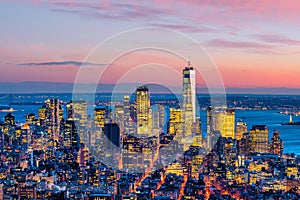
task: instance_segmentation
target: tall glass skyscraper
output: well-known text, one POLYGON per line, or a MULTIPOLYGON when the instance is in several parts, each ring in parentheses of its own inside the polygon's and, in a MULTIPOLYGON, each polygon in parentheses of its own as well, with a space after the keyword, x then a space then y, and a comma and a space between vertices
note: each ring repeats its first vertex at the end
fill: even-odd
POLYGON ((130 121, 131 120, 130 113, 130 97, 129 95, 125 95, 124 98, 124 108, 123 106, 124 112, 124 129, 125 133, 129 133, 130 121))
POLYGON ((48 99, 46 103, 45 118, 46 116, 46 124, 48 128, 48 134, 50 137, 51 138, 57 141, 58 141, 59 137, 61 121, 63 118, 63 109, 60 104, 60 101, 57 99, 48 99))
POLYGON ((195 123, 196 115, 196 87, 195 70, 190 66, 190 62, 188 62, 188 66, 184 68, 183 73, 183 118, 184 122, 183 127, 183 137, 188 137, 192 136, 192 128, 194 121, 195 123))
POLYGON ((266 125, 253 125, 251 130, 250 131, 249 141, 250 149, 249 148, 250 153, 266 153, 269 151, 268 138, 269 140, 268 129, 266 125))
POLYGON ((151 117, 150 111, 151 113, 150 103, 150 99, 149 90, 147 86, 141 86, 136 89, 136 99, 137 119, 137 133, 140 135, 146 135, 150 134, 152 127, 152 121, 150 115, 151 117))

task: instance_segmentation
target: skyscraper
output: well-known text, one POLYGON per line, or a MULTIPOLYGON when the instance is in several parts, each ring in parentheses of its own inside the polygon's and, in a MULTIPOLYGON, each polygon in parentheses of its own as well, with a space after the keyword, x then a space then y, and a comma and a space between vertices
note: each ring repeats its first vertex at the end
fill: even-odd
POLYGON ((227 110, 220 109, 215 112, 214 121, 214 129, 218 131, 220 131, 222 137, 235 139, 234 127, 235 121, 235 114, 234 109, 225 109, 227 110))
POLYGON ((4 118, 5 124, 12 126, 16 125, 15 124, 15 117, 11 114, 13 113, 8 113, 4 118))
POLYGON ((196 119, 194 123, 193 124, 192 133, 193 131, 193 141, 192 146, 197 147, 202 147, 202 142, 203 144, 202 139, 203 139, 202 135, 201 126, 201 122, 199 117, 196 117, 196 119))
POLYGON ((90 156, 88 148, 83 144, 81 144, 81 146, 78 152, 77 157, 77 162, 79 163, 80 167, 85 167, 90 160, 90 156))
POLYGON ((118 153, 115 151, 119 151, 119 149, 121 142, 120 129, 117 123, 106 123, 104 127, 105 140, 105 148, 106 150, 105 155, 108 156, 112 156, 116 153, 118 153))
POLYGON ((183 135, 184 137, 188 137, 192 135, 192 126, 195 121, 196 117, 196 89, 195 70, 190 66, 190 62, 189 62, 187 67, 184 68, 183 73, 183 117, 184 121, 183 126, 183 135))
POLYGON ((167 125, 168 129, 168 134, 172 135, 176 138, 174 139, 182 139, 182 127, 183 121, 182 116, 182 109, 180 108, 170 108, 170 118, 167 125))
POLYGON ((72 148, 78 151, 80 146, 80 140, 76 127, 74 120, 67 120, 64 125, 64 147, 71 148, 72 148))
POLYGON ((210 150, 212 149, 214 141, 213 143, 213 131, 214 133, 213 124, 213 109, 210 105, 208 108, 207 106, 206 112, 206 116, 207 122, 206 120, 207 124, 206 123, 207 130, 206 128, 207 132, 206 137, 207 149, 210 150))
POLYGON ((238 122, 237 122, 235 135, 235 139, 237 140, 241 140, 243 138, 243 134, 247 132, 248 132, 248 128, 246 123, 244 122, 240 122, 242 121, 238 122))
POLYGON ((158 106, 159 112, 158 110, 159 114, 159 128, 163 129, 164 128, 165 116, 165 106, 163 104, 159 104, 158 106))
POLYGON ((44 126, 46 121, 46 107, 44 106, 38 109, 38 119, 40 126, 44 126))
POLYGON ((273 136, 270 143, 270 153, 277 154, 279 155, 277 156, 282 156, 283 150, 283 143, 281 138, 280 137, 280 133, 278 131, 274 131, 273 136))
POLYGON ((125 133, 128 133, 129 132, 130 122, 131 117, 130 116, 130 99, 129 95, 125 95, 124 98, 124 103, 123 101, 124 107, 123 106, 124 112, 124 129, 125 133))
POLYGON ((94 109, 94 122, 95 126, 99 128, 99 127, 104 128, 105 120, 106 108, 104 107, 98 107, 94 109))
POLYGON ((66 105, 66 114, 67 120, 74 120, 75 119, 74 108, 73 109, 73 104, 74 103, 70 102, 66 105))
POLYGON ((87 101, 85 100, 75 100, 70 103, 72 106, 71 110, 69 111, 72 112, 73 110, 73 113, 69 113, 69 116, 73 116, 75 121, 80 122, 80 125, 83 126, 86 124, 87 120, 87 101))
POLYGON ((30 127, 26 122, 21 128, 21 134, 22 148, 26 151, 27 151, 29 146, 31 145, 32 141, 32 133, 30 127))
POLYGON ((61 120, 63 119, 63 110, 58 99, 50 99, 52 100, 47 100, 46 105, 45 117, 46 119, 46 124, 48 128, 48 132, 49 136, 55 140, 57 140, 59 139, 60 127, 61 120))
POLYGON ((36 123, 35 114, 34 113, 30 113, 26 115, 26 122, 29 124, 35 124, 36 123))
POLYGON ((164 127, 164 105, 162 104, 157 104, 151 107, 152 109, 152 125, 153 129, 163 129, 164 127))
POLYGON ((69 112, 68 114, 70 118, 74 117, 74 120, 76 125, 77 131, 80 137, 80 143, 84 143, 88 149, 88 144, 90 144, 90 133, 89 129, 90 125, 88 121, 88 112, 87 114, 88 106, 88 101, 86 100, 72 100, 72 102, 70 102, 71 107, 69 107, 69 112))
POLYGON ((250 131, 249 140, 249 152, 252 153, 256 152, 259 153, 267 153, 268 151, 268 129, 266 125, 254 125, 250 131))
POLYGON ((149 90, 147 86, 141 86, 136 89, 136 98, 137 118, 137 133, 140 135, 148 135, 151 133, 152 125, 151 114, 150 109, 150 99, 149 90))
POLYGON ((235 139, 234 125, 235 121, 235 113, 234 109, 226 109, 223 116, 223 120, 221 132, 221 136, 223 137, 235 139))
POLYGON ((243 156, 244 155, 248 155, 250 150, 250 143, 249 145, 250 134, 249 132, 245 132, 244 134, 243 132, 242 138, 239 140, 237 140, 237 148, 238 154, 243 156))
POLYGON ((114 122, 117 123, 122 133, 124 130, 124 106, 122 105, 115 105, 114 112, 114 122))

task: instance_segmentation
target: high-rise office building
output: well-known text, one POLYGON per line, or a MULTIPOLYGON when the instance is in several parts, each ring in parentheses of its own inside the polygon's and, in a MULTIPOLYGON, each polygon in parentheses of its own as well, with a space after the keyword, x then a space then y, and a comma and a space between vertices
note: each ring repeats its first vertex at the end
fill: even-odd
POLYGON ((32 134, 32 140, 33 142, 31 143, 31 147, 33 151, 36 151, 45 150, 45 149, 47 145, 47 140, 46 133, 42 131, 36 132, 35 130, 32 134))
POLYGON ((93 119, 95 128, 94 126, 94 130, 95 132, 94 137, 95 135, 94 141, 95 141, 94 145, 97 146, 97 154, 99 155, 103 155, 105 150, 103 143, 105 136, 103 136, 103 133, 105 121, 106 111, 106 107, 96 107, 94 110, 94 117, 93 119))
POLYGON ((252 153, 256 152, 259 153, 267 153, 268 151, 268 129, 266 125, 254 125, 250 131, 249 138, 249 152, 252 153))
POLYGON ((236 140, 241 140, 243 138, 243 134, 247 132, 248 132, 248 128, 246 123, 244 122, 240 122, 242 121, 238 122, 237 122, 236 126, 235 137, 236 140))
POLYGON ((160 129, 164 129, 165 117, 165 106, 163 104, 159 104, 158 106, 159 120, 159 127, 160 129))
POLYGON ((40 125, 40 126, 44 126, 46 122, 46 106, 44 106, 38 109, 38 121, 40 125))
POLYGON ((140 135, 147 135, 151 134, 152 128, 151 112, 150 103, 150 99, 149 90, 147 86, 141 86, 136 89, 136 99, 137 119, 137 134, 140 135))
POLYGON ((193 141, 192 146, 195 147, 202 147, 203 143, 203 141, 201 140, 203 140, 201 128, 201 122, 199 117, 196 117, 196 119, 194 123, 193 124, 192 130, 193 134, 193 141))
POLYGON ((158 128, 159 130, 159 112, 156 110, 152 110, 152 128, 157 130, 158 128))
POLYGON ((5 125, 6 124, 12 126, 16 125, 15 124, 15 117, 11 114, 13 113, 8 113, 4 118, 5 125))
POLYGON ((23 148, 24 149, 27 151, 29 146, 31 145, 32 141, 32 133, 30 127, 26 122, 21 128, 21 140, 23 148))
POLYGON ((249 154, 250 146, 249 141, 250 137, 250 133, 249 132, 245 132, 244 134, 243 132, 242 138, 240 140, 236 140, 237 142, 237 150, 238 154, 244 156, 244 155, 248 155, 249 154))
POLYGON ((124 108, 123 106, 124 112, 124 129, 125 133, 129 133, 130 128, 131 124, 130 109, 130 99, 129 95, 125 95, 124 98, 123 102, 124 108))
POLYGON ((67 120, 74 120, 75 118, 74 110, 73 105, 72 101, 71 103, 70 101, 66 106, 66 116, 67 120))
POLYGON ((35 124, 36 123, 35 114, 34 113, 30 113, 26 115, 26 123, 31 124, 35 124))
POLYGON ((121 142, 120 129, 117 123, 106 123, 104 126, 105 147, 106 150, 105 155, 108 156, 112 156, 119 151, 119 149, 121 142))
POLYGON ((214 129, 218 131, 220 131, 222 137, 235 139, 234 124, 235 126, 235 114, 234 109, 227 109, 225 110, 218 110, 215 112, 214 123, 214 129))
MULTIPOLYGON (((74 120, 77 127, 77 130, 80 136, 80 143, 81 143, 85 144, 87 148, 89 143, 90 135, 89 129, 90 125, 88 121, 88 114, 87 112, 88 108, 87 103, 89 103, 85 100, 74 100, 70 103, 72 103, 73 110, 73 114, 70 116, 70 112, 69 115, 69 117, 74 116, 74 120)), ((71 110, 68 111, 72 112, 71 110)))
POLYGON ((94 110, 94 122, 95 126, 99 128, 99 127, 104 128, 105 120, 106 108, 104 107, 96 107, 94 110))
POLYGON ((164 105, 162 104, 157 104, 151 107, 152 109, 152 123, 153 129, 159 129, 163 130, 164 126, 164 105))
POLYGON ((224 111, 222 109, 214 108, 213 119, 213 129, 219 131, 221 131, 223 126, 223 119, 224 111))
POLYGON ((196 89, 195 70, 190 66, 190 62, 189 62, 187 67, 184 68, 183 73, 183 117, 184 121, 183 126, 183 136, 186 137, 190 137, 192 134, 192 126, 195 121, 196 117, 196 89))
POLYGON ((63 137, 64 143, 64 147, 70 148, 74 149, 78 151, 80 146, 80 139, 77 130, 74 120, 67 120, 64 124, 64 139, 63 137))
POLYGON ((278 131, 274 131, 273 136, 271 139, 270 146, 270 153, 277 154, 278 156, 282 156, 283 150, 283 143, 281 138, 280 137, 280 133, 278 131))
POLYGON ((105 117, 105 123, 109 123, 113 122, 113 106, 112 105, 108 105, 104 108, 106 108, 105 117))
POLYGON ((213 147, 214 142, 213 139, 213 134, 214 130, 213 125, 213 109, 210 105, 208 108, 207 106, 206 113, 206 120, 207 118, 206 123, 207 123, 206 126, 207 133, 206 136, 206 146, 208 150, 211 150, 213 147))
POLYGON ((81 144, 81 146, 78 152, 77 157, 77 162, 79 163, 80 167, 85 167, 90 160, 90 154, 88 148, 83 144, 81 144))
POLYGON ((174 137, 174 139, 180 140, 182 139, 182 135, 183 117, 183 110, 180 108, 171 108, 169 109, 170 111, 169 120, 167 125, 168 129, 168 134, 173 135, 174 137))
POLYGON ((114 122, 118 124, 119 127, 122 132, 124 131, 124 106, 122 105, 115 105, 114 112, 114 122))
POLYGON ((234 127, 235 123, 235 113, 234 109, 226 109, 223 116, 223 121, 222 126, 223 124, 221 131, 221 136, 226 138, 230 138, 234 139, 235 137, 234 127))
POLYGON ((122 156, 123 164, 123 168, 131 169, 138 166, 140 162, 141 159, 140 156, 141 154, 137 152, 141 152, 141 145, 138 137, 135 137, 131 135, 127 135, 123 138, 122 151, 122 156))
POLYGON ((71 117, 73 116, 75 121, 80 122, 84 127, 84 125, 87 121, 87 101, 85 100, 75 100, 71 102, 70 101, 70 106, 71 105, 69 109, 69 117, 71 117), (74 113, 71 113, 72 112, 74 113))
POLYGON ((58 141, 59 137, 61 121, 63 118, 63 110, 58 99, 48 99, 46 102, 46 107, 45 116, 46 124, 48 128, 48 135, 55 140, 58 141))

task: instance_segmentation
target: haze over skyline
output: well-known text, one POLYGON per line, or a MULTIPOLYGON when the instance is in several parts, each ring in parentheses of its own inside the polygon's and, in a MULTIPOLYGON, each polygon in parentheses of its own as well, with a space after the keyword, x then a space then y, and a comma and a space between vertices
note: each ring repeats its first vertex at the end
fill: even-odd
MULTIPOLYGON (((226 88, 275 88, 274 93, 281 88, 286 93, 299 93, 296 88, 300 88, 299 76, 300 32, 299 19, 300 2, 296 1, 285 2, 281 1, 214 1, 188 2, 180 1, 174 2, 168 1, 164 3, 157 1, 142 3, 138 1, 131 1, 127 3, 115 1, 87 1, 83 2, 75 1, 21 1, 16 0, 11 2, 2 0, 0 8, 1 41, 0 52, 0 81, 4 85, 12 84, 11 89, 16 88, 20 82, 34 82, 37 86, 40 82, 65 83, 73 83, 77 72, 83 61, 88 54, 96 45, 112 35, 128 29, 147 27, 160 27, 179 31, 197 40, 205 49, 220 71, 226 88)), ((116 72, 120 67, 130 69, 135 64, 132 60, 136 59, 141 60, 165 60, 164 55, 152 54, 134 54, 115 65, 116 72)), ((180 73, 185 64, 175 59, 168 59, 168 64, 180 73)), ((83 64, 101 68, 107 64, 98 60, 94 60, 83 64)), ((103 80, 103 84, 115 84, 113 70, 111 76, 103 80)), ((169 45, 174 49, 181 48, 191 51, 186 45, 174 43, 169 45)), ((175 81, 170 80, 170 85, 177 86, 181 84, 181 80, 175 81)), ((118 50, 113 46, 107 51, 112 53, 118 50)), ((203 87, 204 83, 199 79, 198 86, 203 87)), ((23 85, 20 89, 27 90, 23 85)), ((196 52, 188 52, 192 54, 196 52)))

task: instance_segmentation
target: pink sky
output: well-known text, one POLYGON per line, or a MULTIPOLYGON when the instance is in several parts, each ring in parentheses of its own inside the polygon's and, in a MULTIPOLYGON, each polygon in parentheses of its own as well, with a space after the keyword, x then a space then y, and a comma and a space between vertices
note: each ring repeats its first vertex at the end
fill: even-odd
MULTIPOLYGON (((193 38, 203 46, 221 73, 226 87, 239 87, 243 88, 260 87, 279 87, 300 88, 299 78, 300 74, 300 1, 290 1, 286 2, 274 0, 252 1, 216 1, 212 0, 196 1, 163 1, 152 1, 145 3, 136 0, 125 3, 121 1, 73 1, 50 1, 46 3, 42 1, 16 1, 1 1, 0 6, 1 19, 0 40, 0 82, 74 82, 79 65, 96 45, 112 35, 128 29, 153 26, 177 30, 193 38)), ((111 67, 102 83, 116 83, 121 75, 139 63, 144 63, 159 59, 164 64, 171 66, 179 72, 186 65, 184 61, 164 57, 163 55, 141 55, 133 54, 116 63, 117 68, 111 67)), ((167 79, 170 85, 181 84, 181 80, 167 79)), ((174 40, 173 48, 189 48, 182 44, 178 44, 174 40)), ((117 51, 117 45, 113 45, 106 50, 112 52, 117 51)), ((198 75, 198 85, 203 85, 203 80, 198 75)), ((95 63, 101 67, 104 63, 100 59, 95 63)))

